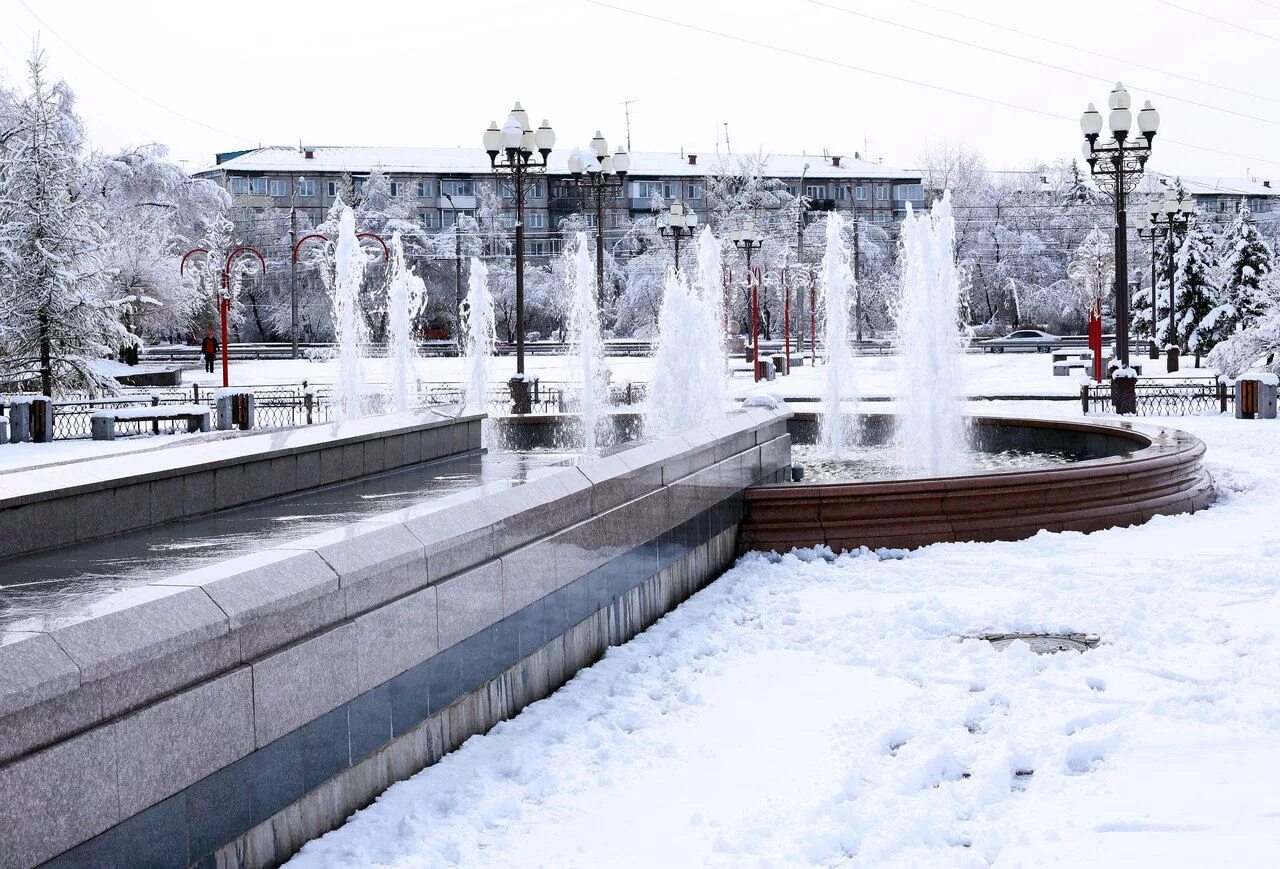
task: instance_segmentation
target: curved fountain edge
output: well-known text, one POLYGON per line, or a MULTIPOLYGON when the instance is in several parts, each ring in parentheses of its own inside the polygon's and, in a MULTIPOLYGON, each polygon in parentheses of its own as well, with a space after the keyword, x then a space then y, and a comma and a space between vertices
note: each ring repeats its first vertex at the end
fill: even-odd
POLYGON ((1088 532, 1144 523, 1154 516, 1194 512, 1210 505, 1215 499, 1213 480, 1201 462, 1206 448, 1198 438, 1181 430, 1125 422, 1118 425, 998 416, 975 416, 973 423, 1047 428, 1120 437, 1136 442, 1134 452, 1045 468, 899 480, 846 483, 780 483, 755 486, 746 493, 747 514, 739 536, 739 551, 775 551, 825 545, 836 551, 867 548, 912 548, 939 542, 1023 540, 1043 530, 1088 532))

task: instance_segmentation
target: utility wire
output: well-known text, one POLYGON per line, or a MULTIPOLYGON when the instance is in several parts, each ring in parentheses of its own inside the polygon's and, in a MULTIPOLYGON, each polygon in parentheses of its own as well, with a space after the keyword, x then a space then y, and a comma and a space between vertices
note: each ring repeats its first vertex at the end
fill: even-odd
POLYGON ((86 63, 134 95, 187 122, 223 136, 247 142, 256 142, 255 139, 239 135, 211 126, 174 109, 143 93, 122 80, 99 65, 70 43, 36 14, 24 0, 16 1, 46 30, 86 63))
MULTIPOLYGON (((722 39, 772 51, 778 53, 939 92, 974 100, 1062 121, 1073 121, 1074 119, 1045 110, 995 98, 972 93, 851 64, 789 48, 696 25, 596 0, 581 0, 586 4, 658 22, 722 39)), ((1162 135, 1160 140, 1166 144, 1261 163, 1280 166, 1280 160, 1245 154, 1179 141, 1162 135)))
MULTIPOLYGON (((1110 84, 1114 79, 1012 53, 966 40, 942 34, 872 15, 820 0, 805 0, 810 4, 831 10, 953 43, 1007 58, 1065 73, 1110 84)), ((1198 107, 1268 124, 1280 126, 1280 121, 1245 113, 1151 89, 1139 87, 1152 95, 1198 107)))
MULTIPOLYGON (((1117 63, 1125 64, 1151 72, 1252 98, 1280 104, 1280 99, 1262 94, 1217 83, 1141 63, 1137 61, 1100 52, 1084 47, 1075 45, 1038 34, 929 3, 922 0, 904 0, 920 7, 970 21, 1010 33, 1117 63)), ((1275 9, 1280 10, 1280 6, 1276 6, 1261 0, 1254 0, 1275 9)))
POLYGON ((1280 38, 1249 28, 1228 20, 1221 18, 1165 0, 1157 0, 1162 4, 1186 13, 1204 18, 1243 32, 1280 43, 1280 38))

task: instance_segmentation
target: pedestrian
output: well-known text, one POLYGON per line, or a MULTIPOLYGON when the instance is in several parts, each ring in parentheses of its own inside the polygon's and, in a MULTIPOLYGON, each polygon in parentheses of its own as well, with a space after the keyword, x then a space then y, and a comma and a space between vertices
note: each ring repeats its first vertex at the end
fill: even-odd
POLYGON ((214 373, 214 361, 219 349, 219 341, 214 337, 214 332, 210 330, 202 343, 202 352, 204 359, 206 373, 214 373))

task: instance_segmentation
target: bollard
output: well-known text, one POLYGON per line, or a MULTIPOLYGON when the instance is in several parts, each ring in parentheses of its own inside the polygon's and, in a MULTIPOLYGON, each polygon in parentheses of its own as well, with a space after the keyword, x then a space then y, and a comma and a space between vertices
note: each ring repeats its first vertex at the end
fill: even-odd
POLYGON ((221 431, 234 429, 249 430, 255 426, 255 406, 254 395, 250 390, 242 388, 219 389, 215 394, 216 408, 216 428, 221 431))
POLYGON ((0 446, 9 442, 9 424, 7 418, 0 416, 0 446))
POLYGON ((35 443, 48 443, 52 441, 54 433, 53 416, 53 401, 48 398, 36 398, 31 401, 30 406, 29 429, 31 441, 35 443))
POLYGON ((525 375, 516 375, 509 380, 508 384, 512 405, 512 413, 516 415, 526 415, 532 412, 532 392, 530 386, 531 378, 527 379, 525 375))
POLYGON ((1166 349, 1167 372, 1171 373, 1179 371, 1180 350, 1177 346, 1169 345, 1166 349))
POLYGON ((1137 413, 1136 385, 1137 379, 1137 373, 1131 368, 1119 368, 1112 372, 1111 386, 1113 409, 1115 413, 1123 415, 1137 413))

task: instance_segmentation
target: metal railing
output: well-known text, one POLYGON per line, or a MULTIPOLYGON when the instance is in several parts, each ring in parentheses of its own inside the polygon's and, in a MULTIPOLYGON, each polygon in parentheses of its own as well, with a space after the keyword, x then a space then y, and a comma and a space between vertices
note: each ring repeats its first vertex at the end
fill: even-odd
MULTIPOLYGON (((1225 413, 1234 407, 1235 387, 1218 381, 1214 378, 1188 378, 1180 380, 1156 379, 1139 379, 1135 385, 1137 414, 1143 416, 1175 416, 1211 413, 1225 413)), ((1113 411, 1111 383, 1106 382, 1098 384, 1082 384, 1081 398, 1083 413, 1113 411)))

